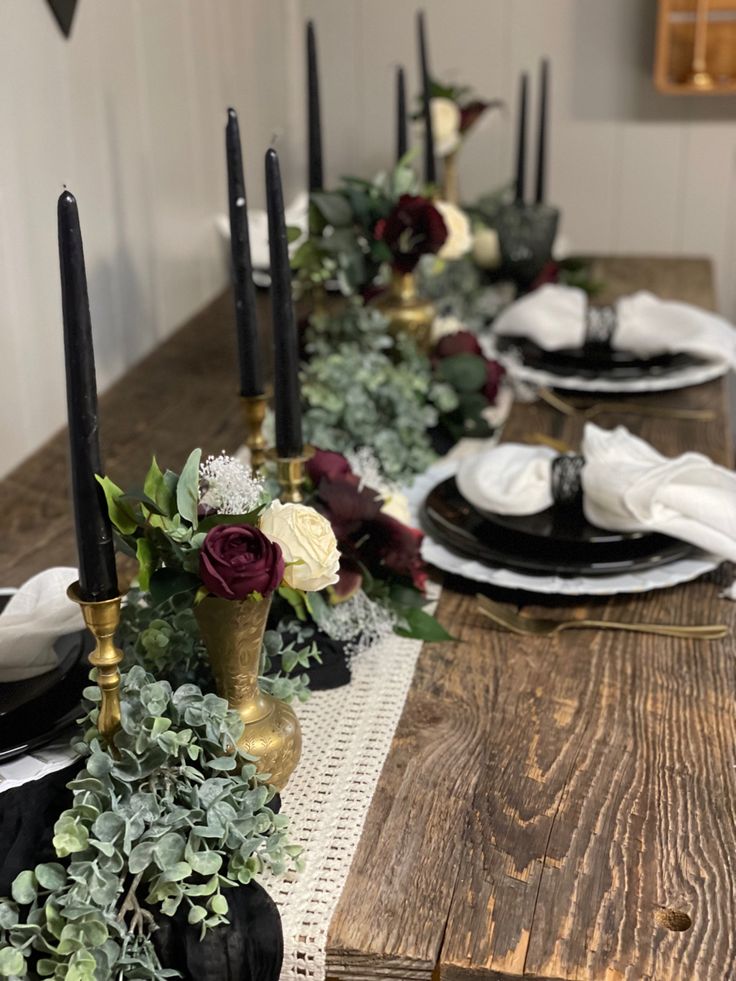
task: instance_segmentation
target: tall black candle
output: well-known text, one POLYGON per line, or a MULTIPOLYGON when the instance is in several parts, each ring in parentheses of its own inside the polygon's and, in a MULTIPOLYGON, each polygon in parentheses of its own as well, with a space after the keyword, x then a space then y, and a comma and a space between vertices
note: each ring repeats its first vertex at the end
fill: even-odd
POLYGON ((300 397, 298 341, 292 299, 291 278, 278 153, 272 148, 267 151, 265 162, 271 277, 271 296, 273 324, 276 449, 278 457, 289 458, 301 455, 303 446, 300 397))
POLYGON ((428 60, 424 15, 423 10, 417 13, 418 37, 420 60, 422 96, 422 112, 425 130, 424 139, 424 179, 426 184, 436 184, 436 172, 433 131, 431 112, 431 79, 428 60))
POLYGON ((523 73, 520 82, 520 98, 518 116, 515 192, 515 199, 517 203, 524 203, 525 192, 526 148, 528 81, 527 73, 523 73))
POLYGON ((254 396, 262 394, 264 390, 255 296, 250 248, 246 196, 238 118, 235 109, 229 108, 226 130, 226 149, 228 180, 228 191, 231 239, 231 271, 234 297, 241 396, 254 396))
POLYGON ((82 600, 91 602, 109 599, 118 595, 118 589, 112 531, 103 491, 95 476, 102 473, 98 436, 96 377, 83 247, 76 200, 70 192, 64 191, 58 199, 58 232, 63 318, 71 472, 71 485, 79 564, 79 593, 82 600))
POLYGON ((397 160, 399 160, 406 154, 408 147, 407 116, 406 101, 405 79, 403 67, 399 67, 396 74, 397 114, 397 151, 397 160))
POLYGON ((323 187, 323 172, 319 77, 314 23, 310 20, 307 25, 307 80, 308 102, 308 185, 309 191, 320 191, 323 187))
POLYGON ((543 59, 541 63, 540 76, 539 107, 537 146, 537 164, 535 200, 539 205, 545 201, 546 187, 547 126, 549 75, 549 63, 547 59, 543 59))

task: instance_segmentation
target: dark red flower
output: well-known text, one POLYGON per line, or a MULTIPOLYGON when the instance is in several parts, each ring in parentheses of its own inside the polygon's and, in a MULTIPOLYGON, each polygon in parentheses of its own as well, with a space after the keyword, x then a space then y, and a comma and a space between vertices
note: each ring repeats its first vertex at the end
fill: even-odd
POLYGON ((388 217, 377 222, 374 229, 375 238, 384 242, 392 253, 394 266, 399 272, 412 272, 422 255, 438 252, 446 240, 448 233, 445 223, 440 213, 430 200, 420 196, 402 195, 388 217))
POLYGON ((460 132, 464 133, 472 127, 486 110, 491 106, 490 102, 478 99, 475 99, 460 108, 460 132))
POLYGON ((498 393, 501 381, 505 374, 505 369, 499 362, 492 360, 488 360, 486 364, 487 376, 482 393, 491 404, 495 403, 498 393))
POLYGON ((206 535, 200 551, 200 577, 204 585, 216 596, 231 600, 242 600, 257 592, 265 597, 273 592, 281 583, 284 571, 284 559, 280 546, 269 539, 256 527, 244 524, 228 525, 214 526, 206 535))
POLYGON ((440 359, 454 356, 460 354, 467 354, 482 355, 482 351, 479 343, 475 335, 468 331, 464 330, 442 337, 438 342, 434 350, 434 356, 440 359))
POLYGON ((374 490, 366 487, 361 489, 356 479, 351 473, 348 478, 338 477, 334 479, 324 478, 319 483, 315 505, 320 512, 330 521, 339 543, 359 531, 363 523, 376 517, 380 513, 381 501, 374 490))
POLYGON ((537 289, 543 285, 557 282, 559 278, 559 264, 553 260, 549 260, 545 265, 531 286, 531 290, 537 289))
POLYGON ((342 454, 328 450, 316 449, 313 455, 306 463, 307 475, 314 485, 318 485, 323 477, 332 478, 352 475, 352 470, 348 461, 342 454))
POLYGON ((422 532, 404 524, 391 516, 381 513, 366 529, 368 536, 365 546, 366 565, 370 568, 374 568, 371 558, 380 566, 398 576, 410 579, 415 587, 424 591, 428 573, 421 557, 420 548, 423 536, 422 532))

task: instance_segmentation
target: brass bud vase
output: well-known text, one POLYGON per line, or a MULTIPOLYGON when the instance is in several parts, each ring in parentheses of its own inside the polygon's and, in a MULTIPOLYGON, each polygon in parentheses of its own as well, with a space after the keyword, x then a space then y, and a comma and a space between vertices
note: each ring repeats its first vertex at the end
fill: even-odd
POLYGON ((428 353, 430 346, 431 327, 435 316, 435 309, 432 302, 418 296, 415 273, 394 271, 389 289, 377 297, 373 303, 388 320, 390 329, 395 336, 402 332, 410 335, 415 341, 421 351, 428 353))
POLYGON ((270 774, 270 783, 279 791, 284 788, 301 755, 301 731, 297 717, 290 706, 260 689, 258 679, 263 638, 271 600, 229 600, 208 596, 195 607, 195 614, 208 654, 218 692, 240 716, 246 728, 237 744, 245 753, 257 758, 257 768, 261 772, 270 774))
POLYGON ((458 156, 460 150, 455 150, 446 156, 442 161, 443 171, 441 190, 441 199, 449 203, 459 206, 460 202, 458 156))

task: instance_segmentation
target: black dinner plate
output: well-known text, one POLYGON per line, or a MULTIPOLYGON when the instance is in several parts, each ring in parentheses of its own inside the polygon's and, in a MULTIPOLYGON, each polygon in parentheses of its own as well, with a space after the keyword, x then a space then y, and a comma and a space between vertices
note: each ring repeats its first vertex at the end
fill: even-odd
POLYGON ((643 571, 688 557, 694 550, 691 545, 657 533, 617 533, 599 529, 587 522, 580 504, 553 507, 536 515, 521 517, 502 516, 476 510, 458 491, 456 480, 452 477, 434 487, 423 504, 421 518, 424 529, 431 537, 454 552, 490 565, 511 568, 533 575, 591 576, 643 571))
POLYGON ((517 351, 525 366, 563 376, 575 376, 583 378, 604 378, 614 380, 636 379, 652 376, 660 376, 703 364, 703 360, 687 353, 664 353, 651 358, 641 358, 630 352, 618 350, 607 344, 594 343, 586 344, 579 348, 547 351, 530 339, 520 337, 498 336, 496 340, 499 352, 517 351))
POLYGON ((82 691, 89 683, 89 666, 88 655, 94 645, 92 639, 86 631, 79 631, 59 638, 54 645, 59 661, 58 667, 37 677, 17 682, 0 684, 0 762, 4 762, 46 744, 81 716, 82 691))

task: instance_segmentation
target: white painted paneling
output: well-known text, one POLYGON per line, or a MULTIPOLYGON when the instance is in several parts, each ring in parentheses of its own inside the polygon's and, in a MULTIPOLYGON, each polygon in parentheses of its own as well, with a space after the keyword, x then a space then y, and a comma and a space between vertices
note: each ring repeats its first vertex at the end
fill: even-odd
MULTIPOLYGON (((346 172, 369 176, 392 161, 394 150, 394 74, 397 63, 405 65, 412 100, 418 93, 414 3, 382 0, 80 0, 71 40, 63 39, 44 0, 13 0, 5 5, 0 52, 0 354, 5 379, 0 389, 0 474, 8 471, 65 421, 55 213, 55 198, 66 181, 79 199, 87 257, 100 386, 104 388, 225 285, 228 271, 212 219, 225 209, 224 123, 227 104, 240 114, 250 204, 263 206, 263 151, 275 138, 288 197, 305 184, 305 113, 304 22, 312 16, 318 24, 326 169, 330 183, 346 172)), ((553 63, 549 194, 563 210, 563 229, 575 249, 712 255, 715 260, 723 311, 736 318, 736 286, 730 273, 736 257, 736 99, 663 98, 651 86, 654 3, 624 0, 425 0, 433 70, 439 78, 467 81, 482 95, 501 98, 514 108, 519 71, 535 71, 542 55, 553 63)), ((499 113, 469 138, 461 162, 461 187, 469 200, 509 179, 512 171, 513 112, 499 113)), ((536 112, 536 85, 532 86, 532 120, 536 112)))

